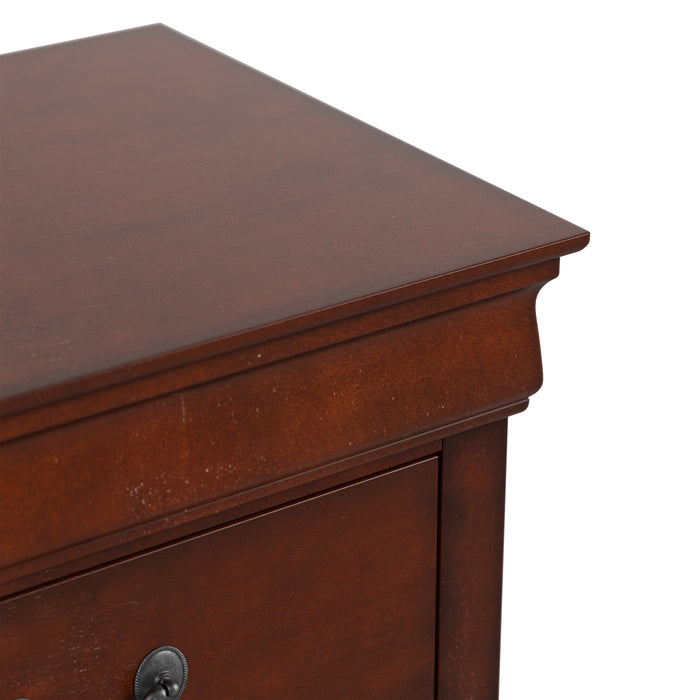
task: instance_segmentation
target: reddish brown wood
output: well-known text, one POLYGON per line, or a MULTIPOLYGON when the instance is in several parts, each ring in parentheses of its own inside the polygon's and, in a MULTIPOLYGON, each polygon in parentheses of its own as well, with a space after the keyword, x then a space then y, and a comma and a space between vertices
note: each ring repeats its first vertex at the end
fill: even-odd
POLYGON ((202 504, 228 497, 382 444, 525 399, 539 388, 542 376, 534 305, 538 287, 529 288, 264 367, 216 382, 4 444, 3 477, 0 486, 0 507, 11 525, 0 537, 0 561, 6 567, 179 512, 188 511, 202 504), (46 492, 33 488, 33 484, 51 483, 51 508, 46 507, 46 492))
POLYGON ((186 697, 403 697, 490 698, 497 695, 506 417, 524 408, 543 380, 534 305, 539 288, 558 274, 560 256, 586 246, 587 232, 161 26, 155 26, 1 57, 2 111, 0 357, 0 592, 3 629, 1 691, 31 697, 126 697, 141 657, 159 643, 181 644, 191 658, 193 676, 186 697), (442 460, 441 511, 437 512, 435 460, 396 470, 397 465, 439 452, 442 460), (357 479, 359 483, 286 507, 280 506, 357 479))
POLYGON ((441 467, 440 572, 438 634, 438 698, 461 698, 467 700, 494 700, 498 697, 504 512, 505 494, 507 421, 504 419, 444 440, 441 467))
MULTIPOLYGON (((178 513, 107 537, 90 540, 80 545, 10 567, 0 572, 0 600, 14 594, 133 554, 178 539, 308 496, 321 490, 328 489, 441 452, 442 441, 438 439, 428 442, 430 435, 425 434, 383 448, 325 465, 321 468, 294 477, 290 477, 232 497, 221 499, 184 513, 178 513)), ((466 425, 478 425, 503 415, 510 415, 526 408, 527 402, 498 410, 450 427, 450 432, 457 432, 466 425)))
POLYGON ((526 400, 508 405, 392 443, 327 464, 319 468, 288 477, 239 494, 207 503, 190 510, 173 514, 106 537, 94 539, 49 555, 27 560, 21 564, 0 570, 0 599, 4 597, 147 548, 206 529, 310 493, 320 487, 330 487, 360 476, 373 473, 428 454, 440 452, 441 438, 525 411, 530 401, 526 400))
POLYGON ((237 698, 375 698, 381 700, 429 697, 433 696, 437 520, 437 458, 432 459, 179 543, 2 603, 1 607, 4 643, 0 653, 0 678, 3 699, 24 696, 37 700, 91 697, 130 700, 134 674, 142 657, 154 648, 169 643, 184 651, 191 671, 184 697, 218 700, 237 698))
MULTIPOLYGON (((220 350, 228 346, 228 351, 197 360, 201 347, 179 351, 171 363, 188 360, 186 364, 172 364, 164 358, 146 359, 138 366, 144 371, 153 369, 154 373, 141 377, 134 366, 118 368, 108 373, 112 380, 121 382, 113 386, 102 386, 101 382, 107 380, 101 374, 79 381, 79 388, 83 393, 44 405, 40 401, 48 395, 51 401, 69 388, 64 384, 41 390, 39 399, 33 394, 14 397, 0 403, 0 407, 15 409, 29 402, 30 407, 20 412, 6 415, 0 425, 0 442, 30 434, 45 429, 216 379, 250 370, 331 345, 385 330, 413 321, 547 281, 556 277, 559 269, 558 258, 452 287, 379 309, 356 314, 318 327, 311 327, 294 334, 231 350, 234 339, 226 339, 215 345, 220 350)), ((256 338, 264 338, 271 330, 268 326, 256 330, 256 338)), ((417 295, 422 287, 419 283, 414 290, 417 295)))
POLYGON ((11 397, 128 364, 273 324, 275 337, 288 332, 290 318, 334 307, 327 320, 345 316, 367 305, 385 306, 384 293, 412 297, 416 282, 434 278, 436 287, 554 257, 584 246, 588 235, 581 229, 186 38, 161 25, 4 56, 2 60, 3 138, 1 258, 4 270, 1 397, 11 397))

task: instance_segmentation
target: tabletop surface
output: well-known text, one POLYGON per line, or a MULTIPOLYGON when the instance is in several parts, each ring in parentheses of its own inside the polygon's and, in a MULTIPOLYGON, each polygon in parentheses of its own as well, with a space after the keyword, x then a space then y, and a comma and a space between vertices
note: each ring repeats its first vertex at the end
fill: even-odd
POLYGON ((285 320, 325 311, 324 319, 351 314, 357 301, 415 295, 418 283, 427 289, 579 250, 587 243, 587 232, 161 25, 157 25, 6 55, 0 59, 2 82, 2 168, 0 257, 2 330, 0 398, 11 397, 258 328, 277 324, 282 334, 285 320))

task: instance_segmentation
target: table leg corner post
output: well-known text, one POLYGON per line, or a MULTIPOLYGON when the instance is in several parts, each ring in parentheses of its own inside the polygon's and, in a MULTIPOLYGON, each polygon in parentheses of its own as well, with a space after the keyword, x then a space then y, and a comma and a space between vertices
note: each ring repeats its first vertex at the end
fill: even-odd
POLYGON ((436 697, 445 700, 466 699, 489 700, 498 698, 500 638, 507 419, 503 419, 446 439, 443 444, 440 493, 440 542, 438 572, 438 611, 436 697))

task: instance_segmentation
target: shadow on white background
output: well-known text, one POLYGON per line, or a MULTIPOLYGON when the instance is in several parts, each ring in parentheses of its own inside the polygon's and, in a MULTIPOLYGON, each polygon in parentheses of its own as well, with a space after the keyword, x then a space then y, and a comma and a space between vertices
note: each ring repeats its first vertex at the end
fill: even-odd
POLYGON ((35 2, 4 8, 0 37, 0 53, 156 22, 164 23, 588 229, 593 235, 588 249, 562 261, 561 277, 545 286, 537 303, 546 382, 525 413, 510 420, 501 674, 501 700, 581 698, 698 698, 700 606, 700 464, 697 441, 699 373, 697 260, 699 179, 700 67, 697 16, 691 2, 486 3, 332 2, 122 2, 111 5, 65 0, 61 3, 35 2))

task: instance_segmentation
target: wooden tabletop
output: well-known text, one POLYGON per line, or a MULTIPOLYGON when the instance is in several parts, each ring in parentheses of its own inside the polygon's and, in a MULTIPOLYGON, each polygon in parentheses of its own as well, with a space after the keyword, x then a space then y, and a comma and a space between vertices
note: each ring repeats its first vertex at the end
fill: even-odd
POLYGON ((573 252, 587 244, 586 231, 160 25, 6 55, 0 60, 2 79, 1 301, 2 327, 0 398, 7 399, 156 357, 234 337, 240 342, 262 326, 272 335, 288 333, 291 321, 314 325, 475 278, 573 252))

